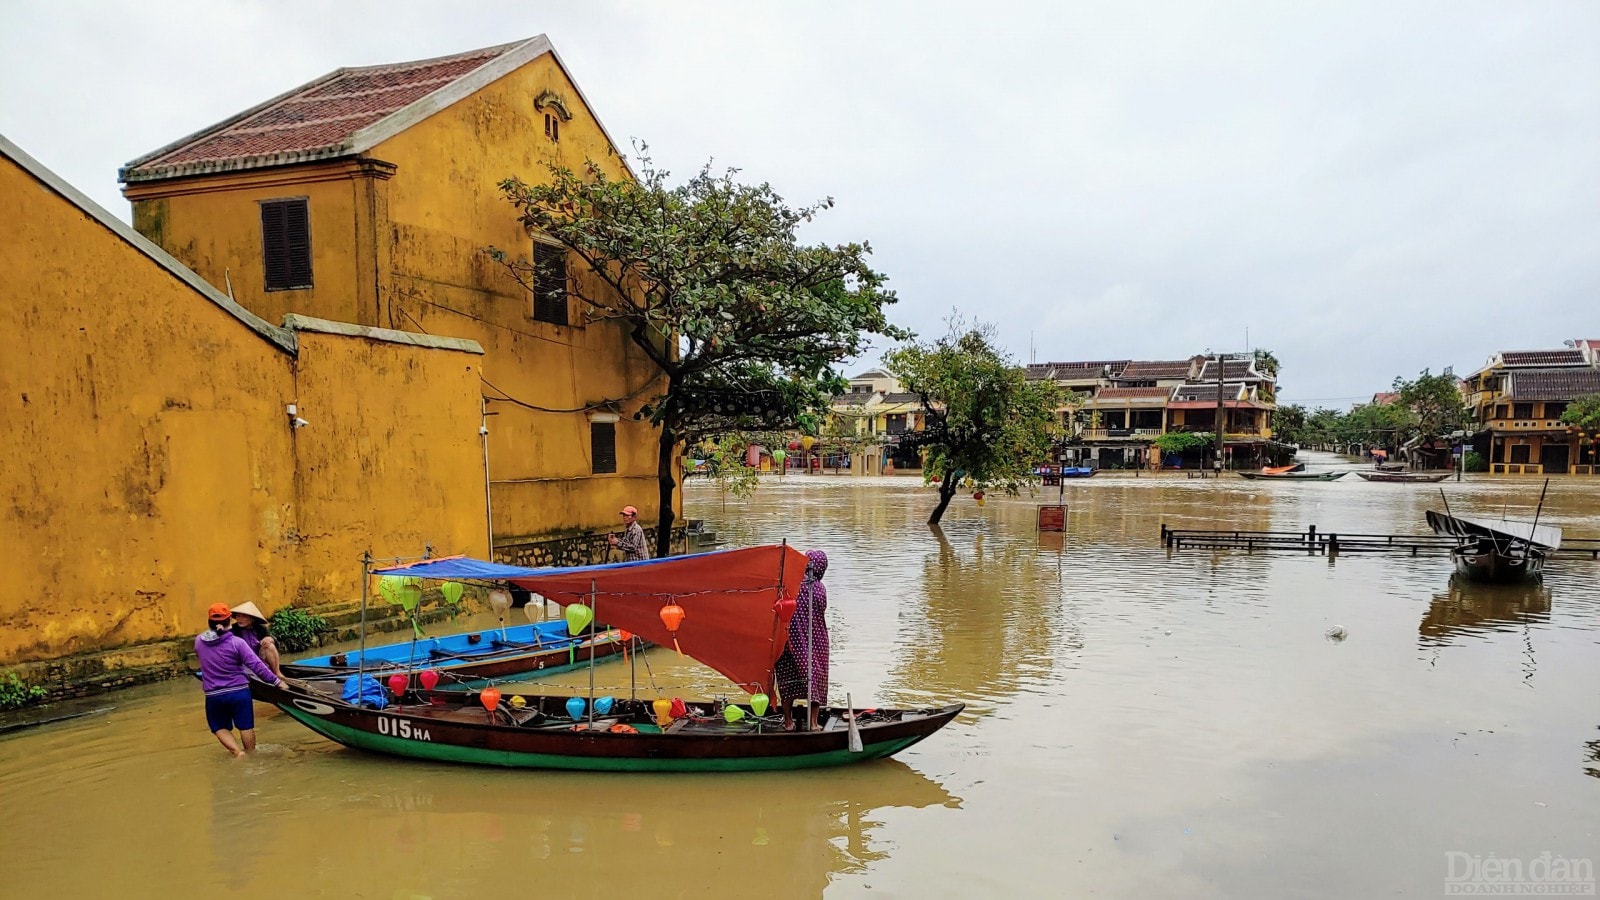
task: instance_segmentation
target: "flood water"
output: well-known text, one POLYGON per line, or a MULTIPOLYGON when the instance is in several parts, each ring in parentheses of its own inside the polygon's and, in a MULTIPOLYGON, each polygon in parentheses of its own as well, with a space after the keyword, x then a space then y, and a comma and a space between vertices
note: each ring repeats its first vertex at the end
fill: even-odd
MULTIPOLYGON (((233 762, 206 731, 197 684, 178 681, 95 698, 109 712, 0 737, 0 897, 368 897, 877 896, 1350 897, 1443 895, 1449 852, 1531 861, 1543 853, 1600 861, 1600 563, 1559 556, 1539 586, 1492 588, 1453 582, 1448 559, 1163 551, 1159 526, 1416 533, 1440 495, 1434 486, 1359 482, 1277 483, 1102 476, 1067 485, 1068 533, 1037 535, 1034 505, 1055 496, 955 500, 939 534, 924 524, 935 497, 916 480, 812 476, 769 481, 748 501, 692 484, 686 506, 734 544, 780 541, 828 551, 834 699, 868 707, 968 703, 956 723, 893 760, 838 769, 743 775, 626 775, 493 770, 381 758, 341 748, 258 705, 259 754, 233 762)), ((1532 512, 1540 481, 1477 478, 1442 485, 1456 513, 1532 512)), ((1542 519, 1576 536, 1600 536, 1600 480, 1553 480, 1542 519)), ((732 694, 715 674, 658 648, 634 674, 642 693, 732 694)), ((595 670, 600 692, 627 693, 631 671, 619 662, 595 670)), ((555 678, 560 693, 587 692, 587 672, 555 678)))

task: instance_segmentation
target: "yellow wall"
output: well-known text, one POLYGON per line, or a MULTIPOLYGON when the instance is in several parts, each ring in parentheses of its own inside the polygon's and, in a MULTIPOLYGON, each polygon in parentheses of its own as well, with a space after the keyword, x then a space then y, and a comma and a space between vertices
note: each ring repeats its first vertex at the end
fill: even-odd
MULTIPOLYGON (((550 161, 576 168, 592 158, 612 177, 629 177, 598 124, 552 55, 546 54, 382 142, 361 159, 128 185, 125 192, 134 203, 136 227, 219 286, 227 267, 239 303, 275 323, 287 312, 478 341, 484 349, 483 374, 487 382, 495 534, 506 541, 618 528, 617 509, 632 503, 649 522, 657 516, 656 429, 631 417, 651 394, 654 367, 617 324, 560 326, 532 320, 530 295, 482 251, 492 245, 520 257, 531 253, 531 240, 496 186, 508 176, 540 181, 550 161), (258 200, 306 195, 310 197, 314 290, 267 293, 263 290, 258 200), (591 474, 589 419, 578 408, 623 397, 617 429, 617 474, 591 474), (560 143, 549 142, 532 101, 548 89, 562 98, 573 117, 562 124, 560 143)), ((578 300, 569 301, 572 322, 582 322, 578 300)))
POLYGON ((476 353, 394 344, 377 335, 298 334, 298 358, 293 335, 223 309, 221 298, 188 284, 126 236, 60 194, 45 181, 0 152, 0 214, 8 229, 0 247, 0 325, 9 347, 0 357, 0 404, 9 419, 0 435, 0 541, 8 560, 10 589, 0 593, 0 665, 198 633, 209 603, 253 600, 269 613, 287 603, 351 599, 358 594, 361 551, 415 554, 430 540, 438 552, 484 553, 485 541, 476 353), (298 401, 310 427, 291 431, 284 404, 298 401))

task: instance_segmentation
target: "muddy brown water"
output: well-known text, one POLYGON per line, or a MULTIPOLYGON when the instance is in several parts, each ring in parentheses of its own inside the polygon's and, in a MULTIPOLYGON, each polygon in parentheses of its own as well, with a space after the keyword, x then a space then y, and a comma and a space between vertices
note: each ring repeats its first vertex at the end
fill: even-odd
MULTIPOLYGON (((1439 492, 1431 486, 1339 482, 1282 484, 1101 477, 1067 485, 1068 533, 1040 537, 1033 528, 1036 498, 957 499, 938 535, 923 524, 934 495, 914 480, 819 476, 770 481, 750 500, 724 498, 708 484, 690 486, 687 506, 735 544, 781 540, 829 551, 834 699, 891 707, 965 701, 969 710, 949 728, 891 761, 830 770, 770 774, 653 776, 493 770, 388 759, 341 748, 258 706, 260 753, 235 763, 206 734, 197 685, 178 681, 98 698, 109 712, 0 737, 0 897, 354 897, 885 896, 1354 897, 1443 894, 1450 853, 1531 861, 1542 854, 1600 861, 1600 563, 1561 557, 1538 586, 1491 588, 1456 583, 1447 559, 1163 551, 1159 526, 1417 532, 1439 492)), ((659 648, 633 674, 643 693, 731 694, 715 674, 659 648)), ((1474 479, 1443 485, 1456 512, 1531 511, 1539 481, 1474 479)), ((1542 519, 1575 535, 1600 536, 1600 481, 1555 480, 1542 519)), ((595 671, 600 692, 626 693, 630 668, 612 663, 595 671)), ((587 693, 588 673, 558 675, 551 690, 587 693)), ((482 615, 462 627, 492 627, 482 615)))

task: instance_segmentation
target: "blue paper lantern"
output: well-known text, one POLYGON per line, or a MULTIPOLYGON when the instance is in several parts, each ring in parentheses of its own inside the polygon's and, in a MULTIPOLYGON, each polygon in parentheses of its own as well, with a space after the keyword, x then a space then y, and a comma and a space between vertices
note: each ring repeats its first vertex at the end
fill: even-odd
POLYGON ((566 708, 570 718, 574 721, 578 721, 582 719, 586 708, 586 703, 584 699, 579 697, 571 697, 566 703, 566 708))
POLYGON ((595 699, 594 704, 595 714, 603 716, 608 714, 611 710, 615 702, 613 697, 606 696, 595 699))

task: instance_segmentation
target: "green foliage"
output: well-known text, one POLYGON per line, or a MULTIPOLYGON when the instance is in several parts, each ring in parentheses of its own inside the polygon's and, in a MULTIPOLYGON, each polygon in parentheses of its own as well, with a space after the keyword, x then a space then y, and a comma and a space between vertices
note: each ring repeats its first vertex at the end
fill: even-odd
POLYGON ((1200 448, 1210 445, 1214 440, 1214 434, 1210 433, 1188 432, 1168 432, 1155 438, 1152 442, 1163 454, 1180 453, 1192 449, 1200 448))
POLYGON ((1577 398, 1569 404, 1561 417, 1560 421, 1564 424, 1575 426, 1586 431, 1600 430, 1600 394, 1591 394, 1577 398))
POLYGON ((1462 429, 1467 419, 1467 410, 1456 378, 1448 375, 1432 375, 1425 368, 1415 380, 1395 379, 1394 389, 1400 395, 1398 404, 1410 413, 1413 433, 1430 440, 1462 429))
POLYGON ((45 698, 48 694, 44 688, 27 683, 13 671, 0 677, 0 709, 13 709, 37 702, 45 698))
POLYGON ((930 524, 937 524, 961 480, 969 480, 974 489, 1015 494, 1032 479, 1035 468, 1048 460, 1062 394, 1052 381, 1028 381, 1022 370, 994 346, 992 326, 966 324, 953 318, 949 335, 931 343, 911 343, 886 355, 885 368, 898 378, 906 391, 919 396, 928 422, 924 431, 903 434, 900 446, 926 451, 925 478, 940 480, 940 503, 930 518, 930 524))
POLYGON ((1307 438, 1310 433, 1307 410, 1303 406, 1296 404, 1278 406, 1272 415, 1273 430, 1277 440, 1291 444, 1302 444, 1311 443, 1307 438))
POLYGON ((269 629, 282 652, 297 652, 309 649, 320 636, 330 630, 328 624, 324 618, 294 607, 285 607, 273 613, 269 620, 269 629))
MULTIPOLYGON (((900 338, 908 335, 887 321, 883 309, 896 300, 883 275, 867 265, 868 244, 803 244, 797 229, 833 205, 831 198, 806 207, 790 207, 768 184, 740 184, 733 169, 717 175, 707 166, 681 185, 669 185, 668 175, 643 154, 635 163, 638 179, 612 180, 592 161, 579 172, 550 163, 546 182, 532 185, 511 177, 499 185, 524 227, 568 249, 568 292, 587 321, 617 320, 659 372, 635 417, 660 427, 658 555, 668 552, 676 474, 671 450, 704 437, 740 431, 815 428, 830 401, 846 384, 831 367, 861 354, 871 333, 900 338)), ((539 274, 532 263, 491 247, 488 252, 530 290, 539 274)))
POLYGON ((1265 349, 1256 349, 1254 353, 1255 368, 1260 372, 1275 379, 1279 371, 1280 363, 1272 351, 1265 349))
POLYGON ((1470 450, 1466 452, 1463 463, 1464 472, 1487 472, 1489 468, 1488 463, 1485 457, 1475 451, 1470 450))

